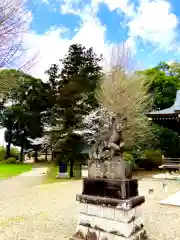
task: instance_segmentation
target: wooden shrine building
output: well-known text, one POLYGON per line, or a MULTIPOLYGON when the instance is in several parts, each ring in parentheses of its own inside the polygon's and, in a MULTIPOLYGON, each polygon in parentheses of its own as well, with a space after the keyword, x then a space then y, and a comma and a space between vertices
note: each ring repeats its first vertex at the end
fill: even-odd
POLYGON ((180 135, 180 90, 178 90, 176 94, 176 98, 174 104, 169 108, 167 108, 162 110, 156 111, 152 111, 146 114, 149 118, 151 120, 152 120, 156 123, 160 125, 171 129, 179 133, 180 135))
MULTIPOLYGON (((180 90, 178 90, 176 94, 176 98, 174 104, 170 107, 162 110, 156 111, 152 111, 146 114, 149 118, 149 119, 162 126, 171 129, 180 134, 180 90)), ((161 168, 170 169, 176 169, 180 170, 180 158, 163 158, 163 165, 159 167, 161 168)))

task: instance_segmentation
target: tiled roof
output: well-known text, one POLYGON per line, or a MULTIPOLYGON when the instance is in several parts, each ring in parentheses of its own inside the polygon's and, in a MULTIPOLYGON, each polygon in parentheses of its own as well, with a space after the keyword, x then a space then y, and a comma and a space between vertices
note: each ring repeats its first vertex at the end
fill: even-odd
POLYGON ((174 104, 169 108, 157 111, 152 111, 146 114, 146 115, 150 117, 151 116, 161 115, 163 116, 170 115, 168 116, 173 115, 177 115, 177 113, 180 113, 180 90, 178 90, 176 94, 176 98, 174 104))

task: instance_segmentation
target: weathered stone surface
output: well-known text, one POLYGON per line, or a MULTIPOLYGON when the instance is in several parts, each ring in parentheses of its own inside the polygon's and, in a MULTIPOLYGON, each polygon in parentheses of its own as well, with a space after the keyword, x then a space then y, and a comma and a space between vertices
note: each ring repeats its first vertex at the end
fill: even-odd
POLYGON ((76 200, 83 203, 97 204, 115 207, 122 210, 129 210, 135 207, 140 205, 145 202, 145 200, 144 196, 138 196, 130 198, 125 200, 110 198, 96 196, 92 196, 80 194, 77 194, 76 196, 76 200))
POLYGON ((73 239, 77 239, 75 238, 80 239, 86 239, 87 233, 89 228, 84 226, 78 225, 76 229, 75 233, 73 237, 73 239))
POLYGON ((80 203, 80 213, 87 214, 103 218, 114 220, 127 223, 128 222, 132 221, 132 220, 141 216, 141 211, 140 206, 133 208, 129 210, 122 210, 118 209, 118 208, 92 204, 80 203))
POLYGON ((57 176, 56 177, 57 179, 64 178, 69 178, 69 176, 68 172, 59 172, 57 176))
POLYGON ((122 180, 132 178, 132 170, 129 164, 120 157, 122 156, 115 156, 110 160, 106 160, 98 159, 90 160, 88 170, 88 177, 91 178, 96 178, 100 177, 101 178, 114 179, 118 179, 122 180))
POLYGON ((108 197, 112 198, 123 199, 127 199, 131 197, 138 196, 138 183, 137 179, 116 180, 112 180, 104 178, 95 179, 89 178, 84 178, 83 181, 83 189, 82 194, 94 196, 108 197))
POLYGON ((100 217, 114 220, 115 218, 115 209, 116 208, 112 207, 101 206, 101 213, 100 217))
POLYGON ((96 216, 100 216, 101 214, 101 205, 89 204, 87 204, 87 214, 90 214, 96 216))
POLYGON ((115 236, 115 235, 110 233, 104 232, 100 232, 99 239, 100 240, 114 240, 115 236))
POLYGON ((89 160, 88 163, 88 177, 91 178, 103 178, 104 175, 106 171, 105 166, 106 168, 104 161, 105 160, 97 160, 93 159, 95 160, 89 160))
POLYGON ((131 209, 127 211, 122 210, 115 208, 114 211, 114 218, 116 221, 125 222, 131 222, 133 219, 138 218, 141 216, 141 210, 140 208, 142 207, 138 206, 136 207, 131 209))
POLYGON ((99 238, 99 234, 100 234, 99 230, 94 229, 90 228, 89 228, 87 233, 86 240, 98 240, 99 238))
POLYGON ((72 240, 85 240, 89 239, 94 240, 147 240, 147 238, 148 240, 146 231, 143 227, 142 229, 138 231, 134 234, 128 237, 125 237, 117 235, 113 233, 110 233, 99 230, 97 230, 83 226, 79 226, 78 228, 77 226, 76 232, 72 238, 69 239, 72 240), (82 230, 82 236, 80 233, 82 230), (86 233, 86 236, 84 236, 84 233, 86 233), (87 238, 87 236, 90 237, 92 238, 87 238), (85 228, 84 230, 82 229, 85 228))
POLYGON ((126 237, 128 237, 130 236, 138 230, 140 230, 143 226, 142 222, 140 218, 136 218, 134 219, 130 222, 122 222, 110 219, 98 217, 96 216, 85 214, 80 214, 78 218, 78 224, 96 229, 98 229, 105 232, 114 233, 114 234, 126 237))
POLYGON ((80 212, 81 213, 89 213, 87 212, 88 210, 88 204, 86 203, 81 203, 79 204, 80 212))

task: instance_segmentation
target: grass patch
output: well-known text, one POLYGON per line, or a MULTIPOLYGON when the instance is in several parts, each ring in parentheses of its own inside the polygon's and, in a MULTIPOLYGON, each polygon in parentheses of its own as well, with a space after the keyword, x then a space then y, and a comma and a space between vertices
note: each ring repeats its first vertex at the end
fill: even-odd
POLYGON ((26 164, 10 164, 0 163, 0 179, 4 179, 14 176, 18 175, 24 172, 30 171, 32 169, 32 165, 26 164))
MULTIPOLYGON (((79 174, 78 174, 80 170, 81 169, 74 169, 74 177, 72 178, 56 179, 56 177, 58 173, 58 166, 55 166, 54 164, 50 164, 52 165, 49 165, 48 172, 45 178, 44 182, 45 184, 48 183, 54 183, 68 181, 76 180, 80 180, 81 178, 75 176, 79 176, 79 174)), ((69 166, 68 168, 68 173, 69 171, 69 166)))

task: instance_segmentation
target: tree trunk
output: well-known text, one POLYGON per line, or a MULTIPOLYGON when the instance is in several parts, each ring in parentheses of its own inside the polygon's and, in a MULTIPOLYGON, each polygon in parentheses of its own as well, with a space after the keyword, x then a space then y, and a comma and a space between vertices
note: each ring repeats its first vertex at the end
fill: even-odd
POLYGON ((45 153, 45 158, 46 162, 48 159, 47 154, 48 156, 48 150, 46 146, 45 153))
POLYGON ((8 159, 10 157, 10 153, 11 143, 9 141, 6 147, 6 154, 5 159, 8 159))
POLYGON ((24 147, 22 143, 20 154, 20 161, 22 164, 23 160, 23 155, 24 147))
POLYGON ((70 171, 69 175, 70 173, 70 178, 73 178, 74 175, 73 174, 74 160, 72 158, 70 161, 70 171))
POLYGON ((39 161, 38 160, 38 151, 39 150, 35 149, 35 162, 39 161))
POLYGON ((21 137, 21 146, 20 157, 20 161, 22 164, 23 161, 23 159, 24 155, 23 157, 24 149, 24 143, 25 135, 25 131, 24 131, 21 137))
POLYGON ((8 132, 8 142, 6 148, 6 154, 5 159, 8 159, 10 157, 10 153, 12 138, 12 132, 10 129, 8 132))

